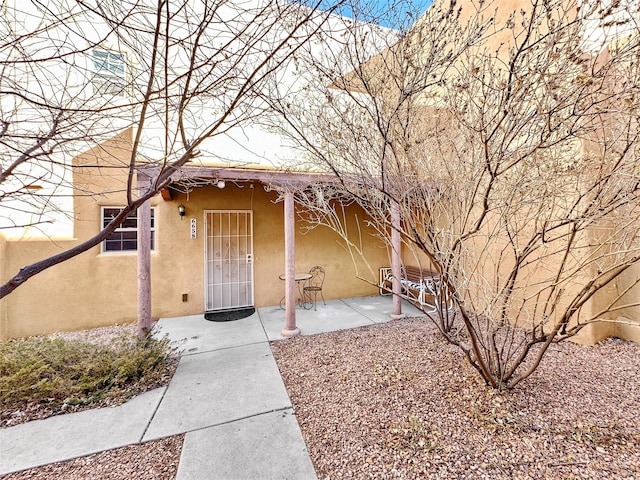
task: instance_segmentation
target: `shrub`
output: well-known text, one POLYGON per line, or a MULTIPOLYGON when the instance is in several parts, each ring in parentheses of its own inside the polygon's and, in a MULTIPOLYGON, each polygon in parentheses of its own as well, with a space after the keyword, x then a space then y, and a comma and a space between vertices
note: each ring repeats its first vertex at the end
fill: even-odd
POLYGON ((172 364, 172 353, 167 340, 159 340, 152 338, 139 339, 131 336, 120 336, 112 340, 109 344, 99 345, 80 340, 74 340, 52 337, 37 337, 0 343, 0 405, 2 412, 0 419, 4 422, 13 412, 23 410, 28 406, 32 409, 40 406, 54 413, 72 406, 124 401, 132 395, 156 385, 166 376, 168 367, 172 364))

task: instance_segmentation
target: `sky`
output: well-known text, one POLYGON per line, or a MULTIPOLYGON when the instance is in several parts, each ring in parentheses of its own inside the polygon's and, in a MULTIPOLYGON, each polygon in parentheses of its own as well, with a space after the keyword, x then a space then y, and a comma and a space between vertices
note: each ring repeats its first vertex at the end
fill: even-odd
MULTIPOLYGON (((348 5, 338 9, 336 12, 344 16, 368 21, 375 20, 375 22, 387 27, 394 28, 399 28, 413 24, 418 17, 425 11, 432 2, 432 0, 347 0, 348 5)), ((335 1, 327 0, 323 0, 324 7, 329 8, 336 3, 335 1)))

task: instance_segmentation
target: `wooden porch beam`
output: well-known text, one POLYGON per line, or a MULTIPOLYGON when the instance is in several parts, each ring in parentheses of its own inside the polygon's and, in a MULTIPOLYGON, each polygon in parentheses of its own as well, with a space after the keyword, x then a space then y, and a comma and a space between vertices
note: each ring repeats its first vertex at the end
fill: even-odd
POLYGON ((160 192, 161 196, 164 201, 171 201, 172 199, 172 190, 167 187, 165 187, 160 190, 160 192))
MULTIPOLYGON (((211 180, 220 179, 243 182, 256 181, 267 184, 280 185, 284 186, 289 185, 296 186, 327 182, 331 183, 336 181, 336 177, 332 174, 290 171, 267 169, 235 168, 223 167, 197 167, 186 166, 174 172, 171 176, 171 182, 180 182, 181 179, 207 179, 211 180)), ((151 166, 140 169, 146 171, 147 176, 153 179, 159 170, 158 166, 151 166)))

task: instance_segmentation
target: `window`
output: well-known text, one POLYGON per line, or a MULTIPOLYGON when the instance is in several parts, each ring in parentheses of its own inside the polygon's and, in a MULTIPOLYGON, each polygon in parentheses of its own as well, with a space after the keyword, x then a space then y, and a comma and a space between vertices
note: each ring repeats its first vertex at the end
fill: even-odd
MULTIPOLYGON (((120 252, 137 251, 137 227, 138 223, 137 212, 131 212, 121 224, 102 244, 102 252, 120 252)), ((123 207, 102 207, 102 228, 105 228, 123 209, 123 207)), ((151 250, 155 250, 155 209, 151 207, 151 250)))
POLYGON ((103 95, 122 96, 126 95, 126 54, 110 50, 92 49, 92 57, 94 70, 93 83, 96 92, 103 95))

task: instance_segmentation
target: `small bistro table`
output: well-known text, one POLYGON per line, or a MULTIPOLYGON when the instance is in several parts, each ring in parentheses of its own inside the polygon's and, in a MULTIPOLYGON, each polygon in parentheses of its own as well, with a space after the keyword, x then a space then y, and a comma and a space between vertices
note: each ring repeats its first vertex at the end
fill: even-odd
MULTIPOLYGON (((311 274, 307 272, 303 273, 295 273, 294 280, 296 283, 300 296, 296 304, 304 309, 311 308, 312 304, 310 298, 308 303, 306 300, 306 296, 304 292, 304 283, 313 277, 311 274)), ((280 300, 280 308, 284 309, 285 305, 286 295, 280 300)), ((286 280, 286 274, 282 274, 278 276, 280 280, 286 280)))

